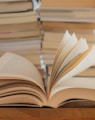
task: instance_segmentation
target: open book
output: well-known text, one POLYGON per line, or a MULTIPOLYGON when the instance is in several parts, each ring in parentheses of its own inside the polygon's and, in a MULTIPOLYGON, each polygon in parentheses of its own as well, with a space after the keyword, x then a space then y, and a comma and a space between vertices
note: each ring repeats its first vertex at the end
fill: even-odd
POLYGON ((64 104, 69 100, 72 99, 95 100, 95 78, 87 77, 88 78, 82 77, 73 77, 76 75, 85 70, 91 66, 95 65, 95 46, 90 46, 88 47, 86 40, 82 38, 78 41, 75 34, 71 35, 67 32, 66 32, 62 41, 58 49, 53 66, 52 72, 50 77, 47 81, 46 87, 45 85, 40 74, 34 65, 29 61, 23 57, 17 55, 12 53, 5 53, 0 59, 0 106, 27 106, 40 107, 47 106, 56 108, 59 107, 64 104))

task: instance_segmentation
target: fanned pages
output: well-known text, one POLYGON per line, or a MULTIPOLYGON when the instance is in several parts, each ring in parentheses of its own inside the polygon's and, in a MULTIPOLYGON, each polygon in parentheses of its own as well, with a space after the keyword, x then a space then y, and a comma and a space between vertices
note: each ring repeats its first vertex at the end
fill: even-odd
POLYGON ((27 106, 40 107, 47 106, 56 108, 66 104, 70 99, 91 101, 95 101, 95 82, 94 77, 78 77, 79 73, 84 71, 90 67, 95 65, 95 46, 88 46, 86 39, 82 38, 78 39, 74 32, 72 35, 67 31, 66 31, 65 35, 58 48, 52 70, 51 75, 47 82, 46 83, 48 84, 44 84, 45 82, 36 68, 32 63, 25 58, 16 54, 8 52, 1 56, 0 61, 0 87, 2 88, 0 91, 0 106, 27 106))

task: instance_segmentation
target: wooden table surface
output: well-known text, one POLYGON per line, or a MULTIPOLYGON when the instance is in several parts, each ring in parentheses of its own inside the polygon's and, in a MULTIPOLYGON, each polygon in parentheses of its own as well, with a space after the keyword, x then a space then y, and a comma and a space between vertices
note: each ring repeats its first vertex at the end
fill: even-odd
POLYGON ((38 108, 34 109, 36 108, 0 108, 0 120, 95 120, 95 108, 61 108, 57 109, 41 108, 42 109, 38 108))

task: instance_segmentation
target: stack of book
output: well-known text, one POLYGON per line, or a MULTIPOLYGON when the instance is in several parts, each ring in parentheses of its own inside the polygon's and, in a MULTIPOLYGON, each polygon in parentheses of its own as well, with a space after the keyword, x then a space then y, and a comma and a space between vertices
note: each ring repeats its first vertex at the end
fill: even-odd
POLYGON ((42 4, 41 7, 40 12, 42 23, 42 27, 44 31, 44 39, 42 49, 43 56, 44 62, 47 66, 48 64, 48 70, 50 70, 48 73, 50 73, 52 66, 53 60, 54 62, 55 54, 59 44, 63 37, 62 34, 64 35, 65 31, 68 30, 72 35, 74 31, 75 32, 77 36, 77 39, 80 40, 81 38, 81 36, 86 39, 89 45, 95 44, 95 0, 91 0, 90 2, 87 0, 79 0, 81 1, 75 0, 57 0, 53 1, 49 0, 42 0, 42 4), (60 36, 59 38, 57 37, 60 36))
POLYGON ((39 65, 40 63, 39 53, 41 48, 42 38, 40 24, 39 17, 38 13, 36 9, 40 6, 40 1, 34 0, 0 0, 0 55, 4 54, 6 52, 13 52, 21 55, 27 58, 31 61, 36 65, 39 65))

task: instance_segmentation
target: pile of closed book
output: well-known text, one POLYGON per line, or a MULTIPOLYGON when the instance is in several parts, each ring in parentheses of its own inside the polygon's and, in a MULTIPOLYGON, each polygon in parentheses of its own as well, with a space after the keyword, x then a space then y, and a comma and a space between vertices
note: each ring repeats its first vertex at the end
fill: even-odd
POLYGON ((41 30, 40 26, 39 15, 37 11, 40 5, 40 0, 36 1, 38 0, 0 0, 0 55, 4 54, 6 52, 13 52, 21 55, 27 58, 31 61, 36 65, 38 65, 40 64, 39 51, 40 53, 42 39, 41 30))

